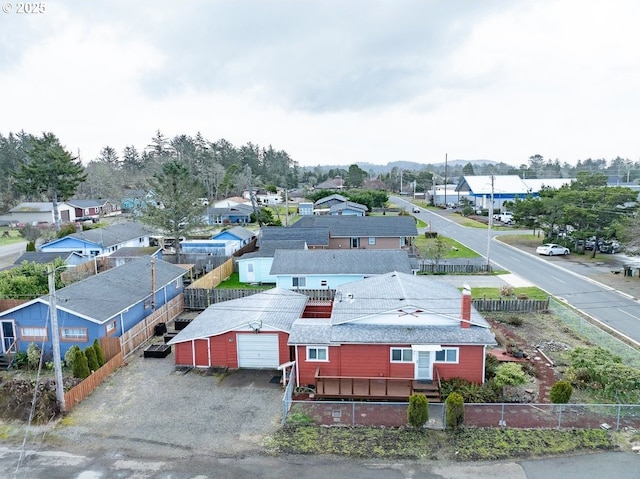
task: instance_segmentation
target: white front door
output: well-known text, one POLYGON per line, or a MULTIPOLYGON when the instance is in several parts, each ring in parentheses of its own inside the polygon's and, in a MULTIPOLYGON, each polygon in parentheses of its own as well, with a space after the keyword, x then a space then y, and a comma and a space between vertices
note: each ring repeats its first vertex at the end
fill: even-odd
POLYGON ((417 351, 417 360, 415 370, 415 379, 422 380, 432 380, 432 359, 430 351, 417 351))
POLYGON ((247 281, 250 282, 255 282, 256 280, 255 267, 253 263, 248 263, 247 266, 247 281))
POLYGON ((0 340, 2 345, 0 350, 0 354, 3 354, 7 352, 16 352, 17 350, 15 327, 15 324, 13 320, 2 320, 0 323, 0 340))

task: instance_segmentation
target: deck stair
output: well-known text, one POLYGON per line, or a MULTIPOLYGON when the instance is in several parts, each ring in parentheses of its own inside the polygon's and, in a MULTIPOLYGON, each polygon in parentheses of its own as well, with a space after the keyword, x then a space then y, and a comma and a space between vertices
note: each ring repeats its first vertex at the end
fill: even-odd
POLYGON ((412 389, 413 393, 418 393, 423 394, 426 396, 430 403, 437 402, 441 402, 440 390, 437 383, 433 381, 414 380, 412 383, 412 389))

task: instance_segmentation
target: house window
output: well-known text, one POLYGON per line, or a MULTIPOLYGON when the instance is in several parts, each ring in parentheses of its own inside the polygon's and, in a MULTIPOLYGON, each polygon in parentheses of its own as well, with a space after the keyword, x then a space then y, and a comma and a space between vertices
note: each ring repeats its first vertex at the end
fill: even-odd
POLYGON ((253 273, 254 271, 254 265, 251 263, 250 263, 247 265, 248 273, 253 273))
POLYGON ((413 352, 411 348, 391 348, 391 362, 413 362, 413 352))
POLYGON ((22 341, 46 341, 48 336, 47 328, 43 327, 20 327, 20 334, 22 341))
POLYGON ((458 363, 458 348, 446 348, 435 352, 435 362, 452 363, 458 363))
POLYGON ((306 287, 306 278, 304 277, 293 277, 292 279, 292 283, 293 287, 306 287))
POLYGON ((321 280, 320 285, 322 287, 326 287, 328 284, 327 280, 321 280))
POLYGON ((114 334, 116 330, 116 321, 110 321, 106 326, 106 334, 109 335, 114 334))
POLYGON ((369 245, 375 245, 376 243, 376 238, 374 237, 369 237, 368 242, 369 245))
POLYGON ((307 361, 328 361, 328 347, 311 346, 307 346, 307 361))
POLYGON ((360 246, 360 238, 356 238, 358 237, 354 238, 351 238, 351 248, 359 248, 360 246))
POLYGON ((61 330, 61 339, 64 341, 72 341, 79 342, 81 341, 86 342, 88 339, 88 333, 87 328, 73 327, 62 327, 61 330))

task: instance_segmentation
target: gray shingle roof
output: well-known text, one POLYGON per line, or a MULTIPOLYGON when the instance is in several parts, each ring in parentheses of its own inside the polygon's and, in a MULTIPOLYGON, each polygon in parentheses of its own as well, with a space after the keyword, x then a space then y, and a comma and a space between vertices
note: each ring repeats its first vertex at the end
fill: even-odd
POLYGON ((415 219, 411 216, 349 216, 323 215, 321 216, 305 216, 301 218, 289 227, 292 229, 303 229, 315 227, 324 227, 329 229, 330 237, 414 237, 418 235, 415 219))
POLYGON ((349 201, 348 202, 333 204, 330 208, 330 212, 333 213, 346 209, 358 210, 360 211, 367 212, 369 208, 365 205, 349 201))
POLYGON ((70 252, 25 252, 13 263, 16 265, 21 265, 25 261, 31 263, 31 262, 41 264, 53 263, 57 258, 61 259, 65 261, 71 257, 74 256, 82 257, 76 253, 70 252))
POLYGON ((104 199, 72 199, 66 201, 67 204, 75 208, 84 208, 99 207, 104 205, 108 202, 104 199))
POLYGON ((96 228, 75 233, 68 236, 76 238, 81 240, 100 245, 106 248, 118 245, 133 239, 158 233, 152 229, 139 223, 131 222, 126 222, 122 223, 118 223, 102 228, 96 228))
POLYGON ((295 228, 287 227, 277 227, 265 227, 261 228, 259 238, 259 245, 261 245, 263 240, 304 240, 308 246, 329 246, 329 229, 325 227, 295 228))
POLYGON ((183 276, 187 271, 183 268, 158 259, 154 259, 154 273, 152 282, 152 259, 148 257, 143 257, 70 285, 57 291, 57 304, 59 308, 70 311, 98 322, 105 322, 126 309, 150 296, 154 283, 156 291, 183 276))
POLYGON ((275 288, 250 296, 211 305, 175 336, 168 344, 173 344, 217 335, 240 328, 246 328, 249 324, 266 326, 282 331, 288 332, 295 320, 301 317, 308 299, 306 295, 280 288, 275 288))
POLYGON ((341 343, 376 344, 495 344, 495 339, 486 320, 472 307, 470 328, 460 327, 461 311, 461 294, 456 287, 425 276, 417 276, 394 272, 339 286, 330 319, 300 319, 292 326, 289 344, 336 344, 341 343))
POLYGON ((363 249, 343 250, 288 250, 278 249, 275 253, 270 275, 287 274, 355 274, 372 275, 398 271, 411 274, 412 270, 408 255, 405 251, 397 250, 367 250, 363 249))
POLYGON ((267 240, 261 242, 259 250, 254 252, 244 254, 239 259, 256 258, 262 258, 273 257, 277 249, 288 250, 304 250, 306 247, 306 242, 303 240, 267 240))
POLYGON ((220 233, 221 234, 226 232, 235 236, 242 240, 252 239, 255 235, 254 232, 246 228, 240 226, 236 226, 220 233))

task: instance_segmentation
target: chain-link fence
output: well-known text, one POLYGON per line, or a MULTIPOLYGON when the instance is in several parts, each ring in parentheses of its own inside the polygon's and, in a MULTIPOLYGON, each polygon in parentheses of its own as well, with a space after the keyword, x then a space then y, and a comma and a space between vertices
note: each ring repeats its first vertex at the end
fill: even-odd
MULTIPOLYGON (((619 430, 626 428, 640 429, 640 404, 567 404, 563 405, 496 403, 494 404, 464 404, 465 416, 464 425, 468 427, 554 428, 569 428, 619 430)), ((407 425, 407 415, 408 403, 372 402, 296 401, 289 401, 290 408, 283 408, 283 423, 322 425, 403 427, 407 425)), ((442 403, 431 403, 429 407, 429 420, 425 427, 432 429, 445 429, 446 406, 442 403)))

